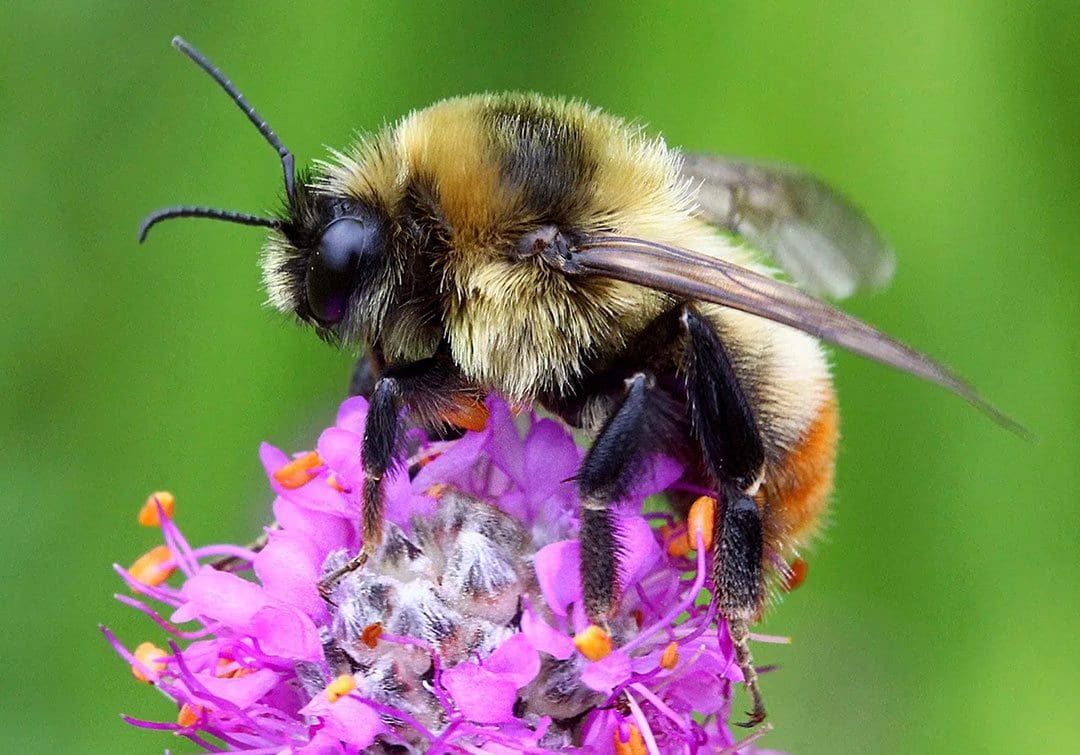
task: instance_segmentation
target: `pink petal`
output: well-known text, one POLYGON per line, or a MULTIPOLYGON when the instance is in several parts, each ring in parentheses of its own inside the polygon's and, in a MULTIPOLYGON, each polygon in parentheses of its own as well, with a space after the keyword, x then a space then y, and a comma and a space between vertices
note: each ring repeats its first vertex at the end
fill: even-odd
POLYGON ((290 530, 274 530, 269 533, 268 543, 254 558, 254 568, 256 575, 269 596, 298 608, 314 618, 325 618, 326 607, 318 592, 317 584, 321 576, 321 565, 326 555, 301 533, 290 530))
POLYGON ((273 509, 276 521, 286 531, 295 533, 308 539, 323 558, 332 551, 342 548, 352 549, 359 544, 356 532, 355 517, 347 519, 325 512, 312 510, 302 506, 290 498, 280 496, 273 502, 273 509))
POLYGON ((344 755, 345 751, 342 747, 340 740, 333 736, 327 733, 324 729, 319 729, 307 743, 296 750, 299 755, 344 755))
POLYGON ((513 709, 517 696, 517 689, 512 681, 482 668, 471 662, 466 662, 444 671, 441 677, 442 684, 450 694, 458 708, 469 720, 478 723, 502 723, 514 720, 513 709))
POLYGON ((651 495, 664 491, 680 478, 683 472, 682 466, 670 458, 663 456, 653 456, 650 460, 648 465, 625 497, 626 501, 638 502, 651 495))
POLYGON ((322 659, 323 653, 318 630, 309 617, 298 609, 283 605, 275 606, 271 605, 259 610, 251 620, 251 630, 263 652, 273 656, 298 660, 316 661, 322 659))
POLYGON ((743 682, 743 674, 738 665, 735 655, 734 643, 731 638, 729 626, 726 620, 721 620, 719 624, 717 636, 718 651, 725 664, 722 674, 732 681, 743 682))
POLYGON ((260 460, 268 476, 272 478, 273 472, 279 469, 290 461, 289 457, 284 452, 268 443, 264 442, 260 444, 259 453, 260 460))
POLYGON ((183 623, 198 616, 221 622, 233 628, 245 628, 253 615, 272 601, 261 587, 230 573, 217 570, 207 565, 187 581, 181 589, 181 595, 188 601, 174 612, 170 620, 176 623, 183 623))
POLYGON ((488 444, 488 452, 493 463, 505 474, 521 487, 525 487, 528 482, 524 476, 524 444, 507 404, 499 398, 491 397, 487 402, 489 413, 488 429, 490 433, 490 440, 488 444))
POLYGON ((229 700, 241 708, 247 708, 256 702, 277 685, 279 678, 276 672, 269 669, 263 668, 248 674, 231 677, 221 677, 208 673, 197 674, 198 680, 212 695, 229 700))
POLYGON ((622 717, 615 711, 609 708, 604 708, 591 711, 585 722, 582 745, 585 752, 607 755, 614 752, 613 739, 614 733, 622 721, 622 717))
POLYGON ((634 585, 650 572, 660 558, 661 550, 653 530, 645 519, 639 516, 624 516, 619 518, 617 536, 620 547, 619 580, 623 591, 629 593, 634 585))
POLYGON ((415 487, 409 479, 407 470, 402 468, 391 473, 384 481, 384 495, 386 518, 396 524, 407 530, 411 528, 411 517, 418 516, 425 518, 429 517, 434 513, 436 506, 436 501, 432 498, 417 492, 415 487))
POLYGON ((351 696, 345 696, 328 705, 328 710, 322 717, 325 723, 324 731, 345 742, 360 748, 367 748, 381 732, 385 732, 385 726, 377 713, 361 701, 351 696))
POLYGON ((312 480, 301 487, 290 490, 283 489, 278 486, 273 486, 276 493, 294 500, 308 510, 333 514, 348 519, 356 519, 359 515, 358 505, 350 501, 345 494, 330 485, 327 480, 327 475, 325 474, 312 480))
POLYGON ((363 482, 363 468, 361 455, 362 435, 336 427, 326 429, 321 433, 317 443, 317 452, 326 464, 346 485, 356 488, 363 482))
POLYGON ((547 545, 534 555, 534 567, 543 596, 550 609, 556 616, 565 617, 569 606, 580 602, 581 596, 579 543, 575 540, 566 540, 547 545))
POLYGON ((438 482, 461 484, 476 463, 489 437, 489 429, 479 433, 469 432, 436 458, 428 463, 420 469, 413 481, 413 489, 422 493, 438 482))
POLYGON ((549 496, 553 491, 576 473, 581 459, 581 451, 575 443, 571 434, 560 424, 548 419, 541 419, 532 426, 524 442, 524 475, 527 491, 533 500, 540 500, 549 496))
POLYGON ((699 714, 708 715, 720 712, 728 705, 730 696, 726 687, 731 683, 712 674, 694 671, 681 676, 678 681, 669 685, 666 693, 676 706, 680 705, 699 714))
POLYGON ((368 402, 364 397, 356 396, 345 400, 339 407, 335 423, 339 427, 362 436, 366 425, 366 417, 368 410, 368 402))
POLYGON ((582 682, 587 686, 599 692, 608 694, 617 686, 628 680, 632 672, 630 658, 620 651, 616 651, 601 660, 588 664, 581 675, 582 682))
POLYGON ((537 615, 530 606, 526 608, 521 617, 521 624, 522 632, 529 640, 533 647, 537 650, 548 654, 559 660, 565 660, 572 655, 575 649, 572 638, 550 626, 537 615))
POLYGON ((529 684, 539 672, 541 664, 538 651, 524 634, 515 634, 501 644, 498 648, 482 661, 482 668, 509 680, 519 689, 529 684))

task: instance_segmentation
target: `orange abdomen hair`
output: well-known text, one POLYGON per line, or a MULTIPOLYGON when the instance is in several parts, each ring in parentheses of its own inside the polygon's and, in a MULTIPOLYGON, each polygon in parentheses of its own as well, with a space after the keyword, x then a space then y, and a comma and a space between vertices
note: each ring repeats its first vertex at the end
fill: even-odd
POLYGON ((768 549, 787 560, 796 555, 799 547, 811 538, 819 525, 828 503, 833 484, 836 449, 839 436, 837 403, 831 389, 800 441, 778 462, 768 467, 758 501, 764 516, 765 541, 768 549))

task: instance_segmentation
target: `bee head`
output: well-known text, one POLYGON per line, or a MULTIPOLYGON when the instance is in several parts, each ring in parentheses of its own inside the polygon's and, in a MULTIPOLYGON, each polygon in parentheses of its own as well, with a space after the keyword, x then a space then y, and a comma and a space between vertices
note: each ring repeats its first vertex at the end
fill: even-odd
POLYGON ((352 341, 370 327, 371 304, 379 298, 375 294, 386 268, 391 226, 383 211, 357 199, 337 197, 311 188, 303 175, 262 253, 263 279, 271 304, 281 312, 292 314, 314 327, 320 336, 329 340, 352 341))
POLYGON ((282 312, 295 314, 328 340, 354 340, 364 328, 365 307, 359 304, 369 283, 379 277, 376 273, 387 247, 388 225, 382 212, 359 201, 335 197, 309 188, 306 175, 296 176, 293 157, 266 121, 212 62, 178 35, 172 43, 217 82, 277 152, 284 172, 285 208, 277 217, 266 217, 222 209, 187 205, 162 208, 145 217, 139 231, 139 242, 144 241, 151 227, 162 221, 184 217, 199 217, 273 229, 263 253, 263 276, 272 304, 282 312))

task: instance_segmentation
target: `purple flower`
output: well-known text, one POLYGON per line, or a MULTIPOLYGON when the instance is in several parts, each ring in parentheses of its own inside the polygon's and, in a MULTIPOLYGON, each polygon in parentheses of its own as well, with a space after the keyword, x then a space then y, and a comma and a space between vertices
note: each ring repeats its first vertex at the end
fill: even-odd
POLYGON ((105 635, 140 680, 150 683, 180 707, 176 722, 127 721, 137 726, 175 732, 208 751, 327 753, 388 752, 547 752, 571 749, 593 753, 716 752, 736 744, 727 726, 733 683, 742 681, 726 626, 700 596, 708 586, 709 558, 699 534, 694 551, 668 546, 687 535, 666 514, 639 515, 644 497, 669 489, 682 475, 678 464, 660 457, 620 508, 621 606, 605 631, 590 625, 581 606, 575 473, 583 454, 561 424, 529 414, 516 417, 501 400, 488 400, 488 426, 452 442, 430 442, 419 433, 409 434, 410 462, 385 481, 387 522, 382 546, 364 567, 343 577, 324 601, 317 583, 361 549, 358 491, 362 483, 361 443, 367 407, 363 398, 343 402, 335 426, 322 432, 315 451, 290 457, 265 443, 259 452, 274 491, 274 519, 257 551, 228 545, 190 546, 159 499, 146 523, 160 524, 165 543, 135 569, 117 571, 135 595, 117 598, 147 615, 164 635, 165 649, 146 642, 131 651, 105 628, 105 635))

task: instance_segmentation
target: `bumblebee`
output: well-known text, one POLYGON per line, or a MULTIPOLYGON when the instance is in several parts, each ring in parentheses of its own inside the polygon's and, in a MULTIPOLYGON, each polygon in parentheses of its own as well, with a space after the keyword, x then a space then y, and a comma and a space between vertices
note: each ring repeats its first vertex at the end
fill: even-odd
MULTIPOLYGON (((820 523, 832 487, 839 416, 823 340, 937 383, 969 400, 1002 424, 1013 425, 945 367, 819 299, 886 282, 893 270, 893 255, 863 215, 842 197, 801 170, 676 151, 640 129, 583 103, 528 94, 487 94, 449 99, 422 110, 295 175, 292 156, 266 122, 215 66, 178 37, 173 44, 216 80, 281 156, 285 179, 284 206, 275 218, 202 207, 167 207, 146 218, 139 237, 165 218, 203 217, 270 228, 262 256, 263 279, 273 307, 294 315, 328 340, 364 351, 357 388, 371 397, 363 453, 362 527, 365 554, 380 545, 383 516, 382 480, 401 459, 404 422, 471 426, 491 391, 521 405, 538 404, 594 437, 576 478, 580 499, 584 608, 592 621, 603 625, 618 602, 615 507, 655 453, 673 454, 686 463, 688 481, 715 491, 719 506, 714 547, 714 601, 729 625, 753 704, 748 726, 764 720, 765 712, 747 645, 748 627, 764 609, 769 575, 783 572, 820 523), (783 282, 750 251, 767 253, 796 283, 783 282)), ((363 564, 364 552, 346 567, 363 564)))

